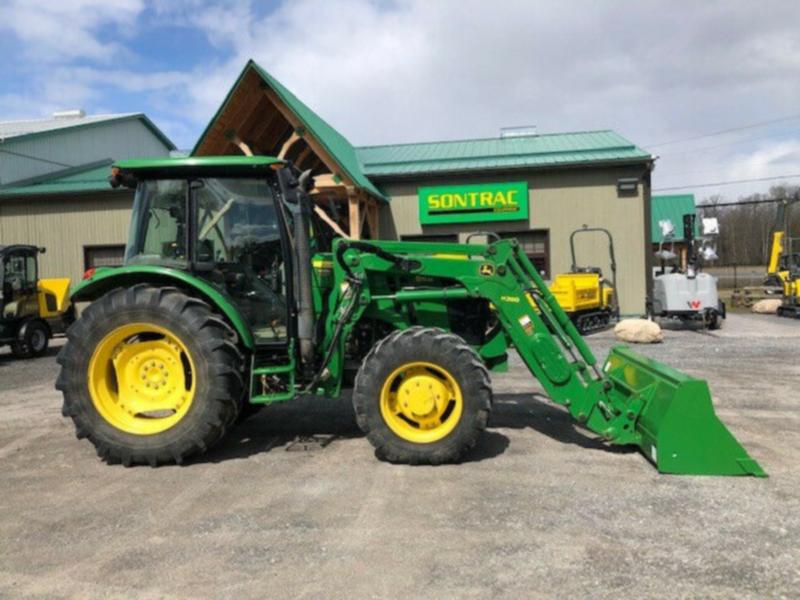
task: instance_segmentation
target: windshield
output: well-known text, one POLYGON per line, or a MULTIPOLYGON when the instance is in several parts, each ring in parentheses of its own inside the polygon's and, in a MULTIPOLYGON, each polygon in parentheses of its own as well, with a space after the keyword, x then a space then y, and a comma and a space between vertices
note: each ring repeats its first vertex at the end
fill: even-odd
POLYGON ((156 264, 180 268, 187 266, 187 240, 186 236, 187 210, 187 182, 183 180, 148 180, 139 183, 137 187, 132 217, 130 234, 125 256, 125 264, 156 264))

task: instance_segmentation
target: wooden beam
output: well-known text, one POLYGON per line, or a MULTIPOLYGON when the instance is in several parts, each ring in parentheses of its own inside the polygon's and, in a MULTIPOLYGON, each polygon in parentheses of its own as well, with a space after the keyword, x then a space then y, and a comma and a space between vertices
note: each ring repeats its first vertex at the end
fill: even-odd
POLYGON ((310 155, 312 151, 310 146, 306 145, 306 148, 301 151, 296 158, 294 162, 297 167, 300 168, 304 160, 310 155))
MULTIPOLYGON (((295 129, 302 128, 303 126, 292 112, 284 104, 274 91, 269 88, 264 88, 263 92, 273 103, 285 118, 295 129)), ((306 131, 304 139, 318 157, 332 170, 340 166, 326 150, 306 131)), ((345 184, 354 186, 354 182, 347 180, 345 184)))
POLYGON ((322 208, 315 204, 314 207, 315 214, 333 229, 339 236, 347 239, 351 239, 351 237, 341 229, 341 227, 330 217, 327 214, 322 208))
POLYGON ((230 100, 217 119, 202 144, 198 149, 197 155, 210 155, 219 154, 226 150, 230 139, 224 134, 231 129, 241 131, 241 126, 261 99, 257 89, 260 77, 252 70, 234 92, 230 100))
POLYGON ((360 240, 360 226, 361 222, 360 213, 360 203, 358 197, 355 195, 350 195, 348 199, 349 215, 349 223, 350 237, 356 240, 360 240))
POLYGON ((243 141, 235 134, 230 137, 230 142, 239 148, 240 151, 247 156, 253 157, 253 153, 249 146, 243 141))
POLYGON ((334 174, 330 173, 323 173, 314 176, 315 188, 323 188, 340 187, 344 187, 344 184, 340 181, 336 182, 334 174))
POLYGON ((360 206, 361 214, 360 219, 359 232, 362 232, 364 228, 364 225, 367 219, 368 209, 368 205, 365 199, 364 201, 361 201, 360 206))
POLYGON ((367 202, 367 210, 366 210, 370 236, 374 240, 379 239, 380 232, 379 231, 379 212, 380 208, 377 202, 370 198, 367 202))
POLYGON ((291 136, 284 142, 278 154, 277 158, 284 159, 293 145, 302 139, 302 136, 298 134, 296 130, 291 132, 291 136))

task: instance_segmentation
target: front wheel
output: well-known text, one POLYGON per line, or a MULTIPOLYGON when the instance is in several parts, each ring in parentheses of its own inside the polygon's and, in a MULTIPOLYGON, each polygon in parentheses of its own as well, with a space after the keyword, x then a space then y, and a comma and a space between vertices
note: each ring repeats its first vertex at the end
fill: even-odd
POLYGON ((175 289, 137 285, 127 289, 118 289, 110 292, 89 306, 67 332, 68 342, 57 357, 62 369, 56 386, 64 395, 63 414, 73 419, 78 438, 86 437, 94 444, 99 456, 109 462, 156 465, 171 462, 180 463, 190 456, 201 453, 221 439, 238 414, 243 392, 243 356, 232 342, 233 332, 206 304, 175 289))
POLYGON ((44 356, 49 346, 50 332, 47 326, 44 322, 37 320, 31 320, 26 322, 21 326, 16 339, 11 348, 14 355, 19 358, 31 358, 44 356))
POLYGON ((375 448, 377 457, 391 462, 415 464, 439 464, 457 461, 474 445, 487 424, 491 408, 492 396, 488 371, 475 352, 459 336, 436 329, 416 327, 391 334, 374 346, 364 360, 356 377, 353 402, 358 424, 375 448))

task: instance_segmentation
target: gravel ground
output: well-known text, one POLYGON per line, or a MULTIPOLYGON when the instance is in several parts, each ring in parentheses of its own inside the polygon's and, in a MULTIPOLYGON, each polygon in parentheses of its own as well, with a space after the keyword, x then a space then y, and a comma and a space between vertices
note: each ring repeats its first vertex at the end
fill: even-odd
MULTIPOLYGON (((494 376, 495 408, 489 430, 464 464, 435 467, 394 466, 375 461, 369 444, 358 434, 348 400, 310 400, 269 407, 231 432, 223 444, 187 467, 129 468, 101 464, 88 443, 75 440, 71 425, 60 417, 60 397, 52 388, 57 371, 53 355, 22 363, 0 352, 0 597, 287 597, 308 598, 461 597, 726 598, 798 597, 800 583, 800 421, 797 410, 800 369, 797 359, 800 321, 732 314, 722 331, 711 334, 678 328, 666 330, 665 343, 637 348, 641 352, 709 381, 719 416, 768 472, 770 479, 660 476, 638 452, 607 447, 574 426, 563 410, 548 403, 515 356, 509 373, 494 376), (336 439, 323 449, 286 452, 293 437, 311 433, 334 434, 336 439)), ((590 345, 602 357, 614 342, 610 331, 590 336, 590 345)))

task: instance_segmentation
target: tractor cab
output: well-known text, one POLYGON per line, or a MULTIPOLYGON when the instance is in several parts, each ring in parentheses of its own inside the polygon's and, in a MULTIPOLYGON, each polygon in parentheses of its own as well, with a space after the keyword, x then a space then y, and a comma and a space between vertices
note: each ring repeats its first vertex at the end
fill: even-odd
POLYGON ((43 249, 27 245, 15 245, 11 246, 0 247, 0 283, 2 290, 0 297, 0 314, 2 314, 2 321, 8 325, 26 317, 38 314, 37 283, 38 279, 37 266, 37 255, 43 249))
POLYGON ((288 258, 283 216, 275 194, 277 188, 275 168, 284 163, 268 157, 221 157, 211 160, 206 159, 123 161, 115 168, 112 183, 136 188, 130 232, 125 254, 124 266, 133 267, 145 265, 183 271, 204 281, 223 294, 245 319, 257 345, 286 342, 289 316, 286 287, 288 258))

